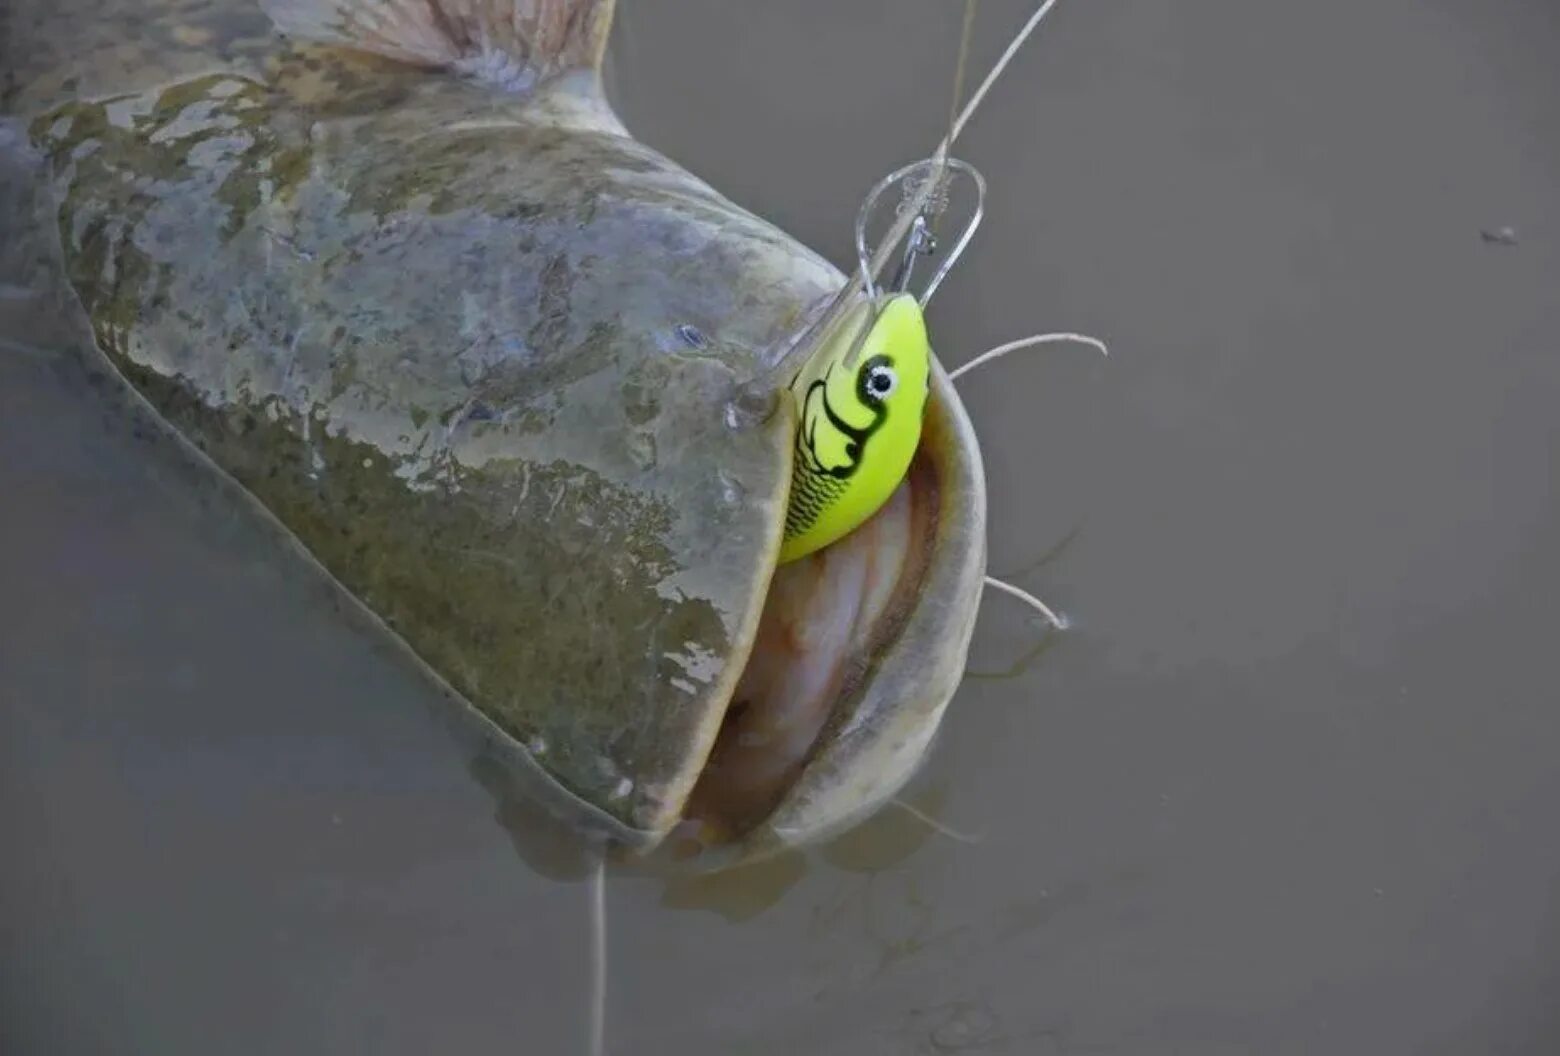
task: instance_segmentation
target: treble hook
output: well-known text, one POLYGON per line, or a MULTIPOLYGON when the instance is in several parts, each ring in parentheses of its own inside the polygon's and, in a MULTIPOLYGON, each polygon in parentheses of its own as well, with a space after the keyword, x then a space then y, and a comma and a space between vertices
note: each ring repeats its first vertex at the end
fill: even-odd
POLYGON ((854 224, 859 271, 791 337, 777 358, 741 385, 727 410, 727 421, 735 425, 766 420, 777 405, 776 393, 785 389, 825 336, 836 333, 864 298, 873 309, 854 321, 858 329, 844 363, 853 365, 869 331, 882 291, 875 278, 886 262, 890 245, 879 246, 875 253, 868 252, 866 226, 883 194, 891 187, 906 182, 897 220, 889 230, 895 241, 907 240, 906 248, 887 291, 894 293, 907 292, 916 256, 934 254, 938 248, 928 217, 942 213, 949 203, 948 183, 954 174, 966 176, 975 186, 975 204, 969 220, 917 300, 923 309, 967 246, 983 217, 986 182, 974 166, 940 152, 932 157, 908 164, 884 177, 868 192, 854 224), (913 205, 918 215, 906 224, 905 214, 913 205))
POLYGON ((918 299, 923 309, 966 247, 983 218, 986 186, 983 176, 972 166, 958 158, 934 156, 905 166, 886 176, 869 192, 857 216, 855 233, 860 278, 868 296, 875 302, 881 293, 874 280, 871 254, 867 247, 867 224, 883 194, 893 185, 905 183, 902 210, 918 197, 922 201, 906 237, 906 249, 889 289, 894 292, 906 291, 916 255, 935 253, 937 244, 931 232, 929 216, 938 215, 946 209, 950 198, 948 184, 954 175, 966 175, 975 186, 975 204, 970 219, 918 299))
POLYGON ((934 255, 937 248, 937 242, 924 213, 915 218, 911 231, 906 241, 905 252, 889 286, 891 292, 903 292, 907 290, 913 271, 916 258, 922 255, 934 255))

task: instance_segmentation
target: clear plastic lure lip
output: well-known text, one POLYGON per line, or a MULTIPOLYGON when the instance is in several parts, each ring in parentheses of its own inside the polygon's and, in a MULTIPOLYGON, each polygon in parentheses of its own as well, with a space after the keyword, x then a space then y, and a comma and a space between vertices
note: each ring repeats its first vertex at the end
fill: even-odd
MULTIPOLYGON (((865 288, 848 281, 823 311, 798 333, 777 360, 740 388, 731 405, 731 418, 737 420, 767 418, 778 404, 778 394, 816 346, 817 340, 831 331, 859 298, 873 294, 875 281, 887 262, 894 246, 906 238, 927 209, 926 204, 940 186, 943 170, 958 167, 974 176, 979 196, 974 220, 937 273, 921 301, 923 307, 963 248, 979 220, 984 196, 984 181, 972 167, 953 158, 947 153, 1001 74, 1058 0, 1042 0, 963 107, 956 113, 948 132, 932 156, 889 175, 879 186, 893 183, 920 167, 937 166, 939 181, 923 181, 910 201, 906 201, 889 233, 861 269, 865 288)), ((973 5, 966 7, 965 34, 966 42, 973 15, 973 5)), ((858 239, 858 254, 865 259, 864 235, 858 239)), ((858 217, 858 229, 864 227, 858 217)))
MULTIPOLYGON (((858 266, 852 279, 845 282, 836 295, 797 332, 777 361, 741 387, 732 407, 738 419, 766 418, 776 405, 774 399, 824 340, 851 317, 861 298, 876 306, 885 294, 907 292, 916 257, 934 252, 937 244, 931 235, 931 219, 947 209, 953 176, 965 176, 973 186, 975 201, 971 216, 917 299, 923 310, 968 245, 984 216, 985 179, 971 164, 939 152, 928 158, 905 165, 881 179, 867 194, 854 222, 858 266), (874 251, 867 248, 867 228, 883 196, 894 186, 903 186, 904 192, 893 223, 874 251), (905 247, 891 284, 885 289, 876 283, 896 247, 903 243, 905 247)), ((860 314, 861 324, 845 363, 852 363, 876 316, 874 311, 860 314)))
POLYGON ((921 256, 935 255, 938 244, 930 225, 924 215, 915 218, 906 241, 905 251, 888 288, 895 293, 907 290, 912 277, 916 260, 921 256))
POLYGON ((875 284, 876 275, 881 271, 882 263, 867 250, 867 226, 882 196, 892 187, 903 184, 903 197, 897 211, 912 218, 906 230, 899 234, 897 223, 880 249, 891 249, 902 239, 906 246, 892 289, 906 290, 914 255, 931 252, 935 245, 931 238, 930 218, 940 215, 948 206, 953 178, 960 175, 967 177, 974 185, 975 201, 972 215, 918 299, 923 309, 963 252, 983 219, 986 188, 984 177, 972 165, 957 158, 935 156, 905 166, 883 178, 867 195, 856 218, 855 237, 861 278, 868 295, 876 300, 880 293, 875 284))

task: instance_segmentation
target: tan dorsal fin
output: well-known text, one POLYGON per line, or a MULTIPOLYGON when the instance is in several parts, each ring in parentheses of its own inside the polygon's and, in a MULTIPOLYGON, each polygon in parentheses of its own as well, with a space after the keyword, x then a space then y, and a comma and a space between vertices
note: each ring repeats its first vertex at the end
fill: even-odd
POLYGON ((448 68, 517 90, 526 90, 551 77, 570 70, 599 68, 610 26, 614 0, 261 0, 263 7, 281 32, 295 39, 351 47, 414 64, 448 68))

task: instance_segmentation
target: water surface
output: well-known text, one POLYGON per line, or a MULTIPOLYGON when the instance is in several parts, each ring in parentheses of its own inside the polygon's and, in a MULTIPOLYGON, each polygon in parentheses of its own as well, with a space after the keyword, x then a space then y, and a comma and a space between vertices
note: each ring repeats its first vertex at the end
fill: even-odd
MULTIPOLYGON (((1065 0, 961 142, 991 183, 990 220, 933 305, 933 337, 948 364, 1039 329, 1087 330, 1111 342, 1113 359, 1052 345, 961 382, 983 441, 992 496, 991 567, 1069 612, 1076 628, 1053 640, 1004 598, 987 598, 966 681, 911 801, 978 843, 938 836, 897 810, 831 846, 721 881, 612 878, 609 1038, 617 1053, 908 1054, 1550 1053, 1560 1049, 1560 845, 1560 680, 1553 657, 1560 618, 1560 73, 1560 15, 1550 3, 1065 0)), ((433 692, 221 487, 58 351, 81 336, 25 298, 26 252, 10 247, 0 314, 0 1049, 8 1053, 570 1053, 582 1046, 587 964, 585 892, 573 862, 441 724, 433 692)), ((625 120, 641 137, 843 264, 859 197, 882 174, 928 149, 945 120, 959 5, 933 0, 623 0, 610 75, 625 120)), ((984 69, 1028 5, 986 0, 974 60, 984 69)))

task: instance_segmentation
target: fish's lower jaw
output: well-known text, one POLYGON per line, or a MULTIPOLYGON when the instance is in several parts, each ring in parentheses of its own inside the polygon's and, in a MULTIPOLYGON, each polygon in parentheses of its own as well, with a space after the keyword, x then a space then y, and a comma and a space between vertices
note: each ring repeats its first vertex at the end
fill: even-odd
POLYGON ((985 496, 978 451, 968 422, 939 371, 940 394, 928 413, 926 439, 900 489, 871 520, 834 545, 775 571, 754 645, 712 752, 678 823, 659 854, 678 870, 714 871, 834 837, 867 819, 901 791, 923 762, 960 680, 976 616, 985 567, 985 496))
POLYGON ((873 656, 891 641, 887 636, 896 622, 893 610, 910 604, 925 555, 915 528, 915 485, 908 481, 874 517, 837 544, 777 569, 770 586, 758 632, 713 748, 684 811, 684 820, 698 822, 692 840, 706 848, 741 839, 761 825, 781 804, 805 772, 807 762, 828 729, 842 728, 867 676, 873 656))

